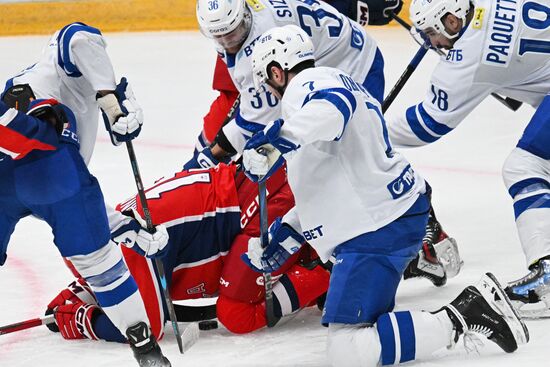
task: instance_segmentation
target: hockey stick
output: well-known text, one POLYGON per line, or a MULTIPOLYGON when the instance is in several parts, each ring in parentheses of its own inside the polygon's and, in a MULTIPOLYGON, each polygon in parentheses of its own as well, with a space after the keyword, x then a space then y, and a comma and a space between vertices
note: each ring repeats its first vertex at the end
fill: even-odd
POLYGON ((4 326, 0 326, 0 335, 3 335, 32 328, 42 325, 53 324, 55 321, 54 315, 49 315, 44 317, 27 320, 4 326))
MULTIPOLYGON (((258 182, 259 196, 260 231, 262 248, 266 248, 269 244, 268 229, 267 201, 266 196, 267 193, 265 180, 258 182)), ((267 324, 268 327, 273 327, 278 321, 274 314, 273 286, 272 281, 271 273, 267 273, 263 272, 265 292, 265 309, 267 324)))
MULTIPOLYGON (((126 144, 138 193, 142 206, 144 215, 147 225, 147 230, 152 233, 154 232, 154 227, 146 198, 142 181, 133 145, 131 141, 127 141, 126 144)), ((166 302, 170 318, 179 349, 180 353, 184 354, 184 348, 182 336, 179 329, 173 303, 168 290, 166 276, 163 264, 160 259, 155 259, 155 263, 159 276, 165 301, 166 302)), ((194 337, 187 342, 185 350, 192 345, 196 340, 194 337)))
POLYGON ((429 43, 424 43, 426 44, 422 45, 413 58, 388 95, 384 100, 382 106, 382 113, 385 113, 394 100, 402 89, 405 84, 416 69, 420 62, 426 54, 429 48, 429 43))
MULTIPOLYGON (((492 96, 508 108, 515 112, 520 108, 523 102, 507 97, 503 97, 498 94, 493 92, 491 95, 492 96)), ((416 42, 419 43, 419 42, 412 34, 412 26, 405 21, 396 14, 390 11, 389 15, 393 19, 406 29, 416 42)), ((434 51, 440 56, 444 56, 446 54, 442 50, 431 47, 430 48, 434 51)))

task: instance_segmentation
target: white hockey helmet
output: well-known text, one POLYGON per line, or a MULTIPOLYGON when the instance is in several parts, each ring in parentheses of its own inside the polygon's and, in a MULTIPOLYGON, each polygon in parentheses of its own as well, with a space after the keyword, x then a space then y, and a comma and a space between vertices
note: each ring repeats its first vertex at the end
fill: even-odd
POLYGON ((269 79, 268 66, 273 62, 278 63, 283 70, 289 70, 301 63, 308 60, 315 60, 313 43, 307 33, 298 26, 293 24, 274 28, 261 35, 257 43, 254 47, 252 54, 253 75, 255 87, 258 91, 265 82, 269 79))
POLYGON ((245 0, 197 0, 196 13, 201 32, 208 37, 213 39, 219 43, 222 47, 227 48, 234 47, 241 44, 247 38, 251 25, 251 15, 245 3, 245 0))
POLYGON ((410 18, 414 26, 421 31, 425 31, 430 28, 450 39, 457 38, 459 33, 451 36, 445 29, 442 19, 448 13, 452 14, 462 20, 464 26, 466 23, 466 17, 469 12, 470 6, 470 0, 412 0, 410 7, 410 18))

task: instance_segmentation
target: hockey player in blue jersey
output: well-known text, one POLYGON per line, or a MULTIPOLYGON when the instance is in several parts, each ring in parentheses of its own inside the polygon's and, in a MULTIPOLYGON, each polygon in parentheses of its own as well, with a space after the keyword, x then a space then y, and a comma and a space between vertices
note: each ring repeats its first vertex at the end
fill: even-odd
POLYGON ((532 105, 536 110, 515 147, 505 161, 502 172, 505 184, 512 199, 517 228, 529 272, 526 276, 510 283, 506 290, 511 299, 517 301, 519 306, 525 303, 540 303, 542 312, 550 313, 550 172, 550 10, 548 1, 500 1, 438 0, 430 1, 414 0, 411 4, 410 12, 413 25, 426 34, 434 46, 450 50, 447 57, 441 59, 432 75, 429 88, 424 101, 407 109, 388 119, 390 137, 394 143, 403 146, 422 146, 436 141, 459 125, 476 106, 494 91, 501 94, 532 105))
POLYGON ((386 365, 430 358, 435 351, 455 345, 461 335, 468 339, 475 333, 482 333, 506 352, 514 352, 520 344, 528 341, 528 330, 516 314, 503 290, 492 274, 487 273, 476 286, 469 286, 451 303, 434 312, 416 311, 393 312, 396 291, 404 269, 420 248, 428 215, 429 203, 423 178, 419 176, 401 154, 392 148, 379 103, 362 86, 343 71, 327 67, 315 67, 314 46, 306 33, 294 24, 269 30, 259 38, 252 53, 253 73, 256 88, 267 88, 281 99, 282 118, 270 123, 247 142, 243 155, 243 162, 249 177, 255 180, 265 180, 286 160, 289 182, 297 204, 282 218, 276 220, 269 228, 269 245, 263 250, 259 239, 250 239, 245 261, 258 271, 274 272, 307 240, 323 260, 335 256, 322 322, 328 325, 328 357, 333 366, 367 366, 386 365))
MULTIPOLYGON (((143 121, 143 113, 135 98, 130 86, 124 77, 117 86, 112 64, 106 50, 106 42, 99 30, 81 23, 71 23, 54 34, 48 43, 39 61, 7 81, 0 99, 23 110, 27 107, 29 99, 40 98, 54 98, 69 108, 75 114, 74 131, 78 131, 79 152, 83 160, 84 169, 90 160, 95 144, 100 108, 108 132, 112 142, 116 145, 135 138, 140 132, 143 121)), ((108 302, 116 302, 112 307, 107 307, 107 311, 113 313, 110 318, 124 336, 129 326, 126 319, 131 315, 139 320, 146 320, 144 307, 139 299, 128 285, 131 283, 128 271, 121 261, 112 262, 120 257, 120 251, 116 257, 110 248, 113 244, 104 236, 103 227, 99 233, 97 229, 89 235, 99 236, 94 240, 102 242, 103 248, 88 256, 77 255, 74 260, 85 269, 82 276, 91 278, 92 289, 97 286, 100 292, 107 289, 118 296, 108 302), (97 265, 87 267, 88 262, 97 265)), ((116 230, 116 226, 127 221, 112 208, 96 202, 99 198, 93 197, 94 210, 100 218, 106 217, 108 221, 106 233, 116 230)), ((167 235, 162 225, 149 239, 153 245, 150 253, 145 249, 146 255, 153 255, 159 244, 158 240, 167 235)), ((140 336, 137 343, 141 344, 142 336, 149 341, 149 326, 142 322, 132 333, 140 336)), ((89 246, 100 246, 94 242, 89 246)))
MULTIPOLYGON (((52 99, 28 101, 28 93, 20 89, 20 99, 11 98, 16 107, 29 109, 26 115, 0 101, 0 120, 3 126, 0 147, 0 229, 1 264, 5 263, 7 246, 16 224, 21 218, 32 215, 46 221, 52 229, 55 244, 62 256, 68 258, 93 289, 99 303, 112 322, 128 340, 140 366, 170 366, 153 336, 148 334, 147 316, 135 282, 124 263, 120 251, 111 239, 103 196, 97 180, 89 172, 79 152, 79 138, 75 116, 69 108, 52 99), (10 138, 24 141, 28 139, 35 142, 35 149, 17 153, 5 138, 8 130, 10 138)), ((159 227, 157 233, 151 234, 144 230, 139 230, 140 234, 136 240, 130 244, 137 252, 151 256, 162 255, 167 242, 166 231, 159 227)), ((74 327, 86 331, 86 326, 78 323, 89 319, 87 313, 93 312, 90 307, 84 307, 77 312, 81 317, 76 319, 74 327)))

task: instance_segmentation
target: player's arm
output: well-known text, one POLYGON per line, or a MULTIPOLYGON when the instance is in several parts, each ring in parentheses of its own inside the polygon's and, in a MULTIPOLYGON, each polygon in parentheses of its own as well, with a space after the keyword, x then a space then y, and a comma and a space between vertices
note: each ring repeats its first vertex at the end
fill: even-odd
POLYGON ((441 61, 433 73, 424 101, 396 114, 388 114, 387 123, 390 139, 395 146, 408 147, 421 146, 435 142, 458 126, 469 113, 486 97, 495 90, 494 84, 476 82, 474 78, 476 74, 475 66, 445 61, 441 61))
POLYGON ((252 87, 247 88, 237 87, 240 92, 240 103, 235 112, 235 117, 228 122, 218 133, 212 145, 208 148, 203 150, 184 166, 184 169, 197 168, 208 168, 213 166, 220 162, 226 162, 237 157, 238 154, 242 153, 247 140, 256 132, 264 128, 266 121, 272 121, 278 117, 278 109, 273 107, 277 106, 280 102, 271 94, 266 91, 258 92, 252 87))
POLYGON ((82 77, 86 79, 97 93, 96 98, 103 113, 105 125, 111 137, 113 144, 118 145, 122 142, 131 140, 139 135, 143 121, 143 114, 126 79, 122 78, 119 84, 117 85, 112 64, 106 50, 106 42, 99 30, 82 23, 71 23, 60 30, 57 38, 58 48, 58 64, 69 77, 82 77))
POLYGON ((239 93, 232 80, 227 67, 219 54, 215 65, 212 88, 220 93, 218 96, 211 104, 209 112, 203 117, 203 130, 199 139, 199 145, 196 147, 199 151, 211 144, 220 130, 239 94, 239 93))
POLYGON ((283 155, 290 155, 304 145, 319 141, 331 141, 340 139, 357 106, 357 101, 352 93, 344 88, 332 88, 315 91, 309 94, 303 104, 302 108, 286 121, 279 119, 269 124, 261 131, 255 134, 246 144, 243 154, 243 160, 247 176, 254 181, 265 180, 283 164, 283 155))
POLYGON ((59 140, 58 129, 46 119, 42 120, 25 114, 7 106, 4 102, 0 101, 0 154, 4 154, 9 156, 13 159, 22 159, 29 153, 34 150, 55 150, 59 140))
POLYGON ((163 257, 168 249, 168 241, 169 237, 166 227, 161 224, 155 226, 154 231, 150 232, 147 228, 146 222, 138 211, 134 209, 129 209, 122 212, 112 210, 107 210, 110 229, 111 231, 111 237, 115 243, 126 246, 141 255, 150 258, 163 257))

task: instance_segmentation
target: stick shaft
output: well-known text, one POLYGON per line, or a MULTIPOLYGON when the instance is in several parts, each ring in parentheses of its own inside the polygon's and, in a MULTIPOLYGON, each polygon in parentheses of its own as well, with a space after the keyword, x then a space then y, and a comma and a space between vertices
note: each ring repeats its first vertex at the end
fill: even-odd
MULTIPOLYGON (((268 237, 268 226, 267 203, 267 190, 265 181, 258 182, 259 198, 260 231, 262 246, 265 249, 268 245, 269 238, 268 237)), ((274 312, 273 287, 271 273, 263 273, 265 292, 265 308, 267 324, 268 327, 273 327, 277 322, 274 312)))
POLYGON ((49 315, 49 316, 27 320, 4 326, 0 326, 0 335, 3 335, 15 332, 24 330, 42 325, 54 323, 55 319, 53 315, 49 315))
MULTIPOLYGON (((148 230, 152 233, 154 230, 154 226, 151 215, 149 210, 147 201, 134 149, 131 141, 127 141, 126 144, 138 193, 142 207, 148 230)), ((159 259, 154 259, 162 287, 164 298, 168 309, 169 315, 177 342, 180 353, 184 353, 182 337, 177 323, 177 319, 172 300, 169 293, 164 267, 162 261, 159 259)))

